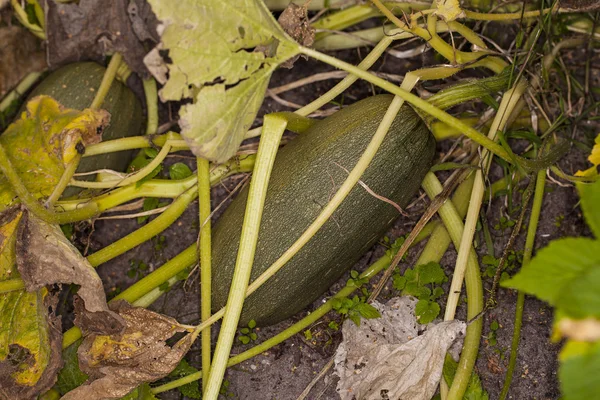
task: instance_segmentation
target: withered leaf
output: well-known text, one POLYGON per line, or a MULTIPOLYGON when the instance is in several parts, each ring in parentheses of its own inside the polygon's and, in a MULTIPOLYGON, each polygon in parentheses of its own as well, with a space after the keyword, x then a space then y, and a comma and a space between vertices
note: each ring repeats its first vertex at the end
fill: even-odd
POLYGON ((53 0, 46 0, 46 20, 48 44, 48 60, 51 67, 72 62, 88 60, 102 61, 105 55, 114 52, 118 52, 122 54, 128 66, 135 72, 144 76, 148 76, 148 71, 143 62, 143 58, 146 53, 144 44, 137 34, 141 34, 146 38, 145 34, 154 33, 156 20, 151 14, 150 6, 141 7, 144 3, 139 1, 121 0, 113 0, 109 2, 98 0, 82 0, 78 2, 58 3, 53 0), (135 10, 131 9, 132 13, 127 11, 130 4, 135 4, 135 10), (144 22, 149 23, 147 27, 143 26, 144 22))
MULTIPOLYGON (((57 371, 61 366, 61 333, 60 320, 53 315, 57 298, 45 288, 38 291, 30 292, 18 290, 0 294, 0 399, 34 399, 40 393, 50 388, 55 383, 57 371)), ((0 281, 20 277, 15 266, 15 250, 17 231, 23 213, 20 206, 9 208, 0 214, 0 281)))
MULTIPOLYGON (((292 37, 298 43, 306 47, 310 47, 313 45, 315 37, 315 29, 310 24, 307 12, 307 8, 305 5, 301 6, 294 3, 290 3, 281 14, 278 19, 278 22, 286 33, 292 37)), ((294 63, 299 58, 299 54, 281 64, 282 67, 288 68, 292 68, 294 63)))
POLYGON ((122 334, 108 335, 89 334, 78 349, 80 369, 91 377, 87 383, 67 393, 62 400, 72 400, 117 399, 124 396, 143 383, 157 380, 169 374, 177 365, 189 349, 194 339, 192 334, 188 334, 171 347, 165 342, 174 335, 187 330, 174 319, 142 308, 133 307, 123 300, 110 303, 110 308, 124 318, 128 326, 122 334))
POLYGON ((92 266, 66 238, 58 225, 49 224, 29 213, 25 213, 18 229, 18 238, 16 248, 16 260, 18 269, 28 291, 34 291, 46 286, 59 283, 73 283, 81 286, 77 294, 84 300, 86 309, 104 321, 102 333, 116 333, 121 331, 125 325, 125 321, 108 308, 102 282, 92 266))

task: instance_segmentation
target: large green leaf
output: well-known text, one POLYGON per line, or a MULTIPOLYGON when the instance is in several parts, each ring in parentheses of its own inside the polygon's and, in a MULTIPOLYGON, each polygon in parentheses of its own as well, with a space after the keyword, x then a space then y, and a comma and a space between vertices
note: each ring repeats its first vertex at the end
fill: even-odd
POLYGON ((146 65, 164 86, 160 93, 162 100, 178 100, 191 97, 195 101, 180 110, 182 132, 195 154, 222 163, 234 155, 260 106, 271 74, 278 65, 299 53, 299 46, 283 31, 261 0, 231 0, 225 1, 203 0, 183 0, 175 2, 160 0, 148 0, 161 23, 161 44, 146 57, 146 65), (168 50, 168 61, 165 65, 161 60, 159 53, 168 50))
MULTIPOLYGON (((579 184, 578 187, 581 200, 581 205, 584 215, 586 221, 592 231, 597 239, 600 240, 600 180, 599 180, 592 184, 579 184)), ((600 140, 597 144, 600 146, 600 140)), ((597 152, 600 154, 600 148, 597 152)), ((600 133, 598 137, 600 138, 600 133)))
POLYGON ((561 389, 564 396, 565 400, 580 400, 597 399, 600 392, 600 357, 600 342, 593 343, 575 342, 569 341, 561 351, 560 357, 561 361, 559 369, 559 378, 561 385, 561 389))
POLYGON ((539 251, 532 261, 523 267, 521 271, 512 278, 503 282, 502 286, 517 289, 536 296, 571 316, 578 318, 589 316, 600 317, 600 253, 600 241, 584 238, 566 238, 553 241, 545 248, 539 251))

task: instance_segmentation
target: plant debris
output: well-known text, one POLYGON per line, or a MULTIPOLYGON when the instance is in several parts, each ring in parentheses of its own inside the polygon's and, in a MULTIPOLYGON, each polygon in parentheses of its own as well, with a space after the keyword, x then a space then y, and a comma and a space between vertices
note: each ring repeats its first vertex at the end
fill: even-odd
POLYGON ((82 0, 78 2, 61 3, 49 0, 46 3, 46 16, 48 47, 48 61, 51 67, 79 61, 92 60, 102 62, 107 54, 118 52, 122 54, 128 66, 135 72, 144 76, 148 76, 148 70, 142 61, 146 51, 143 41, 153 38, 151 32, 155 32, 155 18, 151 14, 150 7, 144 6, 144 2, 132 0, 116 0, 109 2, 97 0, 82 0))
POLYGON ((342 329, 344 338, 336 353, 335 360, 336 373, 340 378, 337 388, 342 400, 361 399, 377 399, 385 398, 396 399, 429 400, 434 395, 441 377, 445 354, 453 343, 465 332, 466 324, 457 320, 428 325, 426 331, 419 336, 417 320, 414 311, 416 299, 409 297, 397 297, 389 301, 384 305, 375 301, 371 304, 381 312, 382 318, 364 320, 360 327, 346 320, 342 329))
MULTIPOLYGON (((78 351, 80 369, 90 377, 87 383, 67 393, 62 400, 84 399, 88 400, 101 399, 117 399, 126 395, 144 382, 152 382, 169 374, 177 365, 193 343, 194 335, 189 333, 171 347, 165 342, 174 335, 189 330, 172 318, 141 308, 133 307, 123 300, 110 303, 109 308, 118 314, 125 320, 127 325, 125 331, 121 334, 107 336, 93 333, 85 337, 78 351)), ((88 330, 83 325, 81 329, 88 330)), ((79 320, 85 321, 86 317, 79 320)), ((85 309, 79 311, 85 313, 85 309)))
MULTIPOLYGON (((310 47, 313 45, 315 37, 315 29, 310 25, 310 21, 307 14, 307 6, 300 6, 294 3, 290 3, 281 14, 278 19, 278 22, 286 33, 292 37, 297 42, 303 46, 310 47)), ((292 68, 295 62, 301 55, 297 55, 282 63, 280 67, 288 68, 292 68)))

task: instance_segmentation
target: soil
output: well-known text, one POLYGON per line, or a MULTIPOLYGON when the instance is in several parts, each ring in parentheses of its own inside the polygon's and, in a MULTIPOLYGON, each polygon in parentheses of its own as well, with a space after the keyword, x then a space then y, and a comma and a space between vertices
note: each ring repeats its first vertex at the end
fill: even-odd
MULTIPOLYGON (((308 341, 302 333, 256 357, 229 369, 226 376, 228 385, 223 398, 292 400, 297 398, 331 358, 342 335, 326 327, 329 320, 340 322, 338 315, 332 313, 311 329, 312 339, 308 341)), ((518 360, 509 396, 513 399, 557 399, 559 395, 557 354, 561 345, 550 341, 553 316, 551 308, 534 298, 526 298, 518 360)), ((502 386, 509 357, 512 336, 516 297, 516 291, 499 289, 497 306, 484 315, 484 332, 476 368, 491 399, 497 399, 502 386), (492 343, 490 325, 497 320, 496 343, 492 343)), ((197 214, 197 203, 193 203, 179 220, 162 234, 165 241, 163 246, 148 242, 101 266, 98 270, 105 282, 108 293, 124 288, 134 282, 125 274, 133 261, 142 260, 153 270, 195 241, 198 233, 197 214)), ((589 235, 582 218, 575 189, 549 180, 535 248, 543 247, 550 241, 559 237, 589 235)), ((196 323, 198 316, 198 274, 195 270, 185 283, 181 283, 151 306, 155 310, 173 316, 183 323, 196 323)), ((140 227, 135 220, 97 221, 92 237, 98 249, 140 227)), ((292 70, 279 70, 273 76, 270 87, 276 87, 315 73, 330 70, 327 66, 313 61, 299 59, 292 70)), ((378 71, 402 75, 410 70, 433 62, 430 51, 422 56, 409 59, 396 59, 388 55, 374 69, 378 71)), ((331 81, 322 81, 282 95, 285 100, 304 105, 336 83, 331 81)), ((339 399, 335 389, 337 378, 330 370, 312 389, 307 399, 339 399)), ((491 227, 508 213, 506 196, 486 204, 484 212, 491 227)), ((358 82, 338 101, 347 104, 379 91, 364 82, 358 82)), ((585 154, 574 149, 561 163, 561 167, 570 174, 584 166, 585 154)), ((239 181, 239 177, 225 181, 213 190, 212 207, 217 207, 239 181)), ((257 343, 274 335, 306 315, 305 313, 275 326, 257 329, 257 343)), ((414 209, 409 218, 401 218, 389 234, 391 238, 408 233, 420 215, 414 209)), ((491 229, 494 242, 494 254, 499 257, 511 231, 491 229)), ((356 64, 367 50, 363 48, 358 50, 338 52, 335 56, 356 64)), ((361 270, 384 251, 382 246, 377 246, 352 269, 361 270)), ((267 97, 260 114, 290 109, 267 97)), ((457 255, 452 247, 442 261, 442 265, 450 275, 457 255)), ((348 277, 343 277, 331 290, 313 304, 313 310, 344 284, 348 277)), ((187 356, 188 361, 197 368, 200 364, 200 350, 196 345, 187 356)), ((489 253, 479 232, 477 249, 480 257, 489 253)), ((423 246, 417 246, 411 252, 406 266, 410 266, 423 246)), ((193 158, 170 157, 169 162, 185 161, 193 168, 193 158)), ((164 399, 182 398, 177 391, 161 394, 164 399)), ((240 353, 251 346, 239 343, 234 346, 233 353, 240 353)), ((492 181, 502 175, 499 168, 492 171, 492 181)), ((490 290, 492 278, 484 277, 484 286, 490 290)), ((521 233, 517 246, 522 249, 525 236, 521 233)), ((515 190, 514 200, 518 205, 521 195, 515 190)), ((427 204, 422 200, 415 209, 421 209, 427 204)), ((510 214, 513 219, 517 216, 519 207, 510 214)), ((398 294, 388 291, 383 298, 398 294)), ((215 342, 217 329, 212 329, 215 342)), ((457 316, 464 320, 464 311, 457 316)), ((258 117, 256 126, 262 121, 258 117)))

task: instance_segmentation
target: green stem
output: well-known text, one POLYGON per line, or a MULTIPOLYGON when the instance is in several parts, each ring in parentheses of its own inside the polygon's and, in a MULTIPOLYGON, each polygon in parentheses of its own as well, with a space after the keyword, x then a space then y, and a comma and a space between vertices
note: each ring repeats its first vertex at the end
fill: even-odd
POLYGON ((227 363, 241 313, 253 263, 265 199, 269 180, 272 168, 282 135, 287 124, 286 120, 280 116, 266 115, 262 136, 259 146, 256 163, 250 185, 240 240, 238 254, 221 328, 203 398, 207 400, 214 400, 218 398, 227 363))
POLYGON ((39 72, 30 72, 17 86, 17 87, 10 92, 4 97, 0 103, 0 113, 5 111, 12 103, 14 101, 18 99, 32 87, 37 81, 42 74, 39 72))
MULTIPOLYGON (((537 175, 535 190, 529 222, 523 257, 522 265, 525 266, 530 262, 532 256, 536 234, 542 207, 546 177, 546 171, 540 170, 537 175)), ((508 394, 516 365, 521 328, 525 297, 525 293, 519 290, 518 294, 515 313, 515 318, 511 348, 510 357, 503 387, 499 397, 500 400, 505 400, 508 394)))
MULTIPOLYGON (((211 194, 209 161, 198 157, 197 162, 198 194, 199 194, 199 222, 200 230, 199 234, 200 250, 199 252, 200 258, 199 262, 200 268, 201 322, 206 321, 211 315, 211 245, 211 194)), ((203 382, 203 392, 206 388, 206 384, 209 374, 211 362, 211 330, 209 326, 208 329, 203 330, 201 338, 203 382)))
MULTIPOLYGON (((122 299, 132 303, 139 299, 143 296, 178 274, 180 272, 193 265, 197 260, 197 247, 195 244, 190 246, 160 267, 138 281, 121 293, 115 297, 112 301, 122 299)), ((63 349, 71 345, 81 337, 81 332, 78 327, 73 327, 63 334, 63 349)))
POLYGON ((102 105, 116 75, 117 70, 122 60, 122 57, 120 53, 115 53, 112 57, 109 63, 95 97, 90 106, 91 109, 99 109, 102 105))
POLYGON ((464 135, 486 148, 499 157, 510 163, 513 162, 514 155, 510 155, 503 147, 463 122, 415 95, 406 91, 387 81, 361 69, 332 57, 305 47, 301 47, 301 52, 309 56, 338 68, 342 69, 380 87, 385 90, 398 96, 416 107, 442 121, 450 126, 462 131, 464 135))
POLYGON ((88 257, 90 264, 95 267, 112 259, 141 244, 162 232, 178 219, 193 200, 197 197, 198 192, 194 186, 185 192, 174 201, 164 212, 144 226, 130 234, 114 242, 88 257))
MULTIPOLYGON (((478 353, 481 336, 483 322, 481 318, 475 320, 468 326, 458 367, 449 395, 451 399, 462 399, 462 394, 458 395, 454 393, 464 393, 469 382, 478 353)), ((465 276, 465 284, 467 296, 467 319, 471 320, 480 314, 483 309, 483 290, 477 256, 472 247, 469 254, 465 276)), ((462 220, 452 202, 446 202, 438 212, 451 238, 455 248, 459 247, 464 228, 462 220)), ((443 190, 441 183, 433 173, 427 173, 422 185, 428 196, 432 199, 443 190)))
POLYGON ((143 80, 143 86, 146 100, 147 118, 146 135, 150 135, 155 134, 158 128, 158 95, 156 81, 152 77, 143 80))
POLYGON ((64 191, 75 173, 81 159, 81 155, 77 154, 70 163, 66 166, 60 179, 50 196, 47 199, 45 205, 47 207, 52 207, 56 201, 58 201, 64 191))

